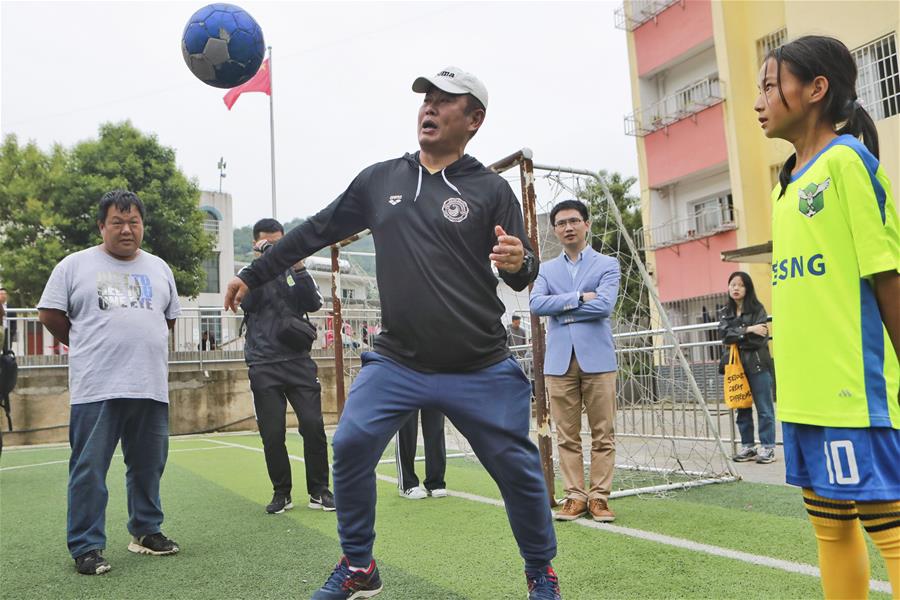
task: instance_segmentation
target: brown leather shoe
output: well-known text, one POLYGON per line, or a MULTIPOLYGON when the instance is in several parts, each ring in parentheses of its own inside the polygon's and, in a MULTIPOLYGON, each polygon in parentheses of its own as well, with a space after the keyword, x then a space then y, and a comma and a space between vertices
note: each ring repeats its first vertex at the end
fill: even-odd
POLYGON ((554 514, 554 519, 560 521, 569 521, 574 520, 586 514, 588 506, 584 501, 571 498, 567 498, 564 502, 562 508, 554 514))
POLYGON ((610 510, 606 501, 602 499, 596 498, 589 500, 588 509, 593 519, 599 522, 612 522, 616 519, 614 513, 610 510))

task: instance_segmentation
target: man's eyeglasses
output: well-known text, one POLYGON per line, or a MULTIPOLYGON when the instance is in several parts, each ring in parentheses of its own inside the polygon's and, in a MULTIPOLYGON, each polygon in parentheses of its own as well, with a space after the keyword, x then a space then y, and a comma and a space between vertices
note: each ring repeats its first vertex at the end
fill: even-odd
POLYGON ((584 220, 580 218, 568 218, 570 219, 565 219, 557 221, 554 226, 558 229, 565 229, 569 225, 575 226, 579 224, 584 222, 584 220))

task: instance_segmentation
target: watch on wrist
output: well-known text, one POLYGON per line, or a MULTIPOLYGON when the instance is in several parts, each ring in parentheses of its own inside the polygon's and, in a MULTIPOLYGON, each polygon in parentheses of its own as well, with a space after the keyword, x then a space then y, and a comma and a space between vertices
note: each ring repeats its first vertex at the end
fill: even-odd
POLYGON ((517 273, 526 273, 530 272, 533 266, 534 262, 534 257, 532 253, 526 252, 523 258, 523 262, 521 267, 517 273))
POLYGON ((579 305, 580 305, 584 303, 584 293, 582 292, 583 293, 579 293, 578 300, 579 305))

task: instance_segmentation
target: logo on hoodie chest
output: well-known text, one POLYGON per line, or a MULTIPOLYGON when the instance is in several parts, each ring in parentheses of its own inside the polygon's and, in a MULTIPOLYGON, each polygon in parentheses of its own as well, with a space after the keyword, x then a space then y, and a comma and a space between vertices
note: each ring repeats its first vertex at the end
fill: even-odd
POLYGON ((460 198, 449 198, 442 204, 442 212, 445 218, 452 222, 457 223, 464 221, 469 216, 469 208, 465 201, 460 198))

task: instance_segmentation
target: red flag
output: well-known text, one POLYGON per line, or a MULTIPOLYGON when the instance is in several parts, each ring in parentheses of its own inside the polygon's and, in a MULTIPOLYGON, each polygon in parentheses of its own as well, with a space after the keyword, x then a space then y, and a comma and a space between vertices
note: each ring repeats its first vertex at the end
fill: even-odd
POLYGON ((271 95, 271 75, 269 67, 269 59, 266 58, 254 76, 247 82, 228 91, 223 98, 226 107, 230 110, 241 94, 247 92, 262 92, 271 95))

